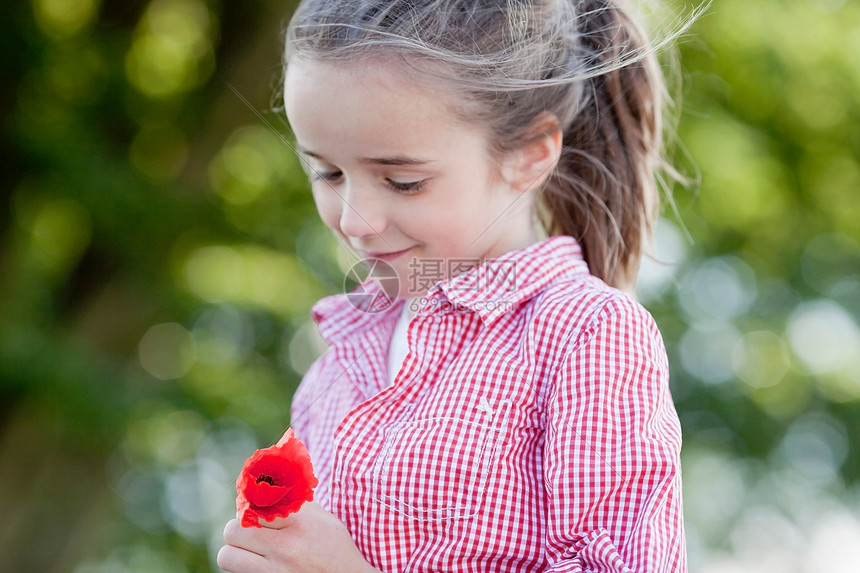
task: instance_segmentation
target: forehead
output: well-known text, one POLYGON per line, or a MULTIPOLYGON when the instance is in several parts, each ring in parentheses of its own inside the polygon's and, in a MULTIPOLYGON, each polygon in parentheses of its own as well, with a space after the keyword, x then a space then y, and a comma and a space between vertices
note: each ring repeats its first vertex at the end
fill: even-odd
POLYGON ((379 89, 378 95, 403 93, 413 97, 428 97, 446 103, 451 103, 454 90, 443 79, 444 75, 439 66, 417 60, 408 64, 404 61, 392 56, 371 55, 362 57, 356 57, 347 61, 333 61, 304 56, 294 56, 286 66, 285 85, 285 97, 291 86, 300 89, 302 84, 310 83, 323 84, 334 90, 379 89))
POLYGON ((405 104, 416 114, 443 115, 451 98, 449 91, 438 85, 434 86, 418 71, 391 58, 368 58, 347 62, 335 62, 297 58, 292 59, 287 67, 284 85, 284 97, 287 115, 329 107, 329 112, 342 111, 351 111, 373 116, 377 114, 388 116, 405 104))
POLYGON ((427 76, 413 68, 390 58, 372 58, 346 63, 338 63, 294 57, 287 67, 284 90, 285 107, 288 118, 301 145, 311 150, 318 146, 342 146, 349 143, 400 147, 423 143, 427 146, 444 145, 446 140, 461 134, 473 134, 477 131, 450 111, 454 94, 450 88, 431 84, 427 76))

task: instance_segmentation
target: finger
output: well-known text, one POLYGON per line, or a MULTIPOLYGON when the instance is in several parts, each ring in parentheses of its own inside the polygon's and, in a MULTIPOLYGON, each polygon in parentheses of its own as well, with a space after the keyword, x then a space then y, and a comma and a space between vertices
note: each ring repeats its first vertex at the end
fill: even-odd
POLYGON ((268 561, 260 555, 231 545, 225 545, 219 551, 216 561, 219 567, 224 571, 228 573, 266 573, 269 569, 268 561))
POLYGON ((321 516, 328 516, 331 514, 316 502, 305 502, 298 511, 286 517, 275 517, 272 521, 268 521, 262 517, 258 517, 258 522, 263 528, 272 529, 284 529, 288 527, 298 526, 303 521, 312 515, 321 516))
POLYGON ((258 517, 258 522, 264 529, 273 529, 277 530, 292 527, 301 528, 302 524, 309 518, 314 516, 318 517, 332 517, 330 513, 316 502, 305 502, 297 512, 293 513, 286 517, 275 517, 272 521, 268 521, 261 517, 258 517))
POLYGON ((267 520, 262 517, 258 517, 258 522, 263 528, 267 529, 271 529, 278 530, 287 528, 293 521, 291 519, 292 515, 285 518, 279 517, 274 518, 271 522, 267 520))
POLYGON ((329 512, 316 502, 310 501, 311 502, 306 502, 302 505, 301 510, 305 512, 318 514, 322 513, 325 514, 329 514, 329 512))
POLYGON ((231 519, 225 526, 223 533, 223 537, 226 544, 238 548, 263 556, 266 554, 266 544, 259 534, 260 530, 253 528, 248 528, 242 527, 238 519, 231 519))

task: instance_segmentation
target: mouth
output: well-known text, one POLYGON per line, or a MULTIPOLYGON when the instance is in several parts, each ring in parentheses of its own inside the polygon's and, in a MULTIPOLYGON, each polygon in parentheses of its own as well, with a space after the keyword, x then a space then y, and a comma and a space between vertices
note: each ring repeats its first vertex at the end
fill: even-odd
POLYGON ((405 254, 414 247, 410 247, 399 251, 385 252, 364 252, 363 255, 365 258, 372 259, 377 259, 389 262, 405 254))

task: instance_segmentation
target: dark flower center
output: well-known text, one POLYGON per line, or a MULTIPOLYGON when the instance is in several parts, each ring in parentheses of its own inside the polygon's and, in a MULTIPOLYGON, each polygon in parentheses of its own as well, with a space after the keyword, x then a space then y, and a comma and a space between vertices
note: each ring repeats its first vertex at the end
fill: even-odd
POLYGON ((265 475, 261 475, 256 479, 256 483, 258 484, 262 482, 265 482, 272 486, 278 486, 279 484, 275 482, 275 481, 271 476, 265 475))

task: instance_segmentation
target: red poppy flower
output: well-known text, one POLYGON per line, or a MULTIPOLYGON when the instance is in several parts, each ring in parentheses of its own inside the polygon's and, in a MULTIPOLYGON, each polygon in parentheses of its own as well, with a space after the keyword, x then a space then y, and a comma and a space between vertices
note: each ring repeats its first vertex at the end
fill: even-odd
POLYGON ((285 517, 299 510, 303 503, 313 499, 313 489, 318 484, 318 480, 314 475, 309 455, 303 443, 289 429, 277 444, 268 448, 256 451, 245 463, 236 483, 237 489, 237 509, 242 527, 263 527, 258 523, 260 517, 269 522, 273 521, 278 517, 285 517))

